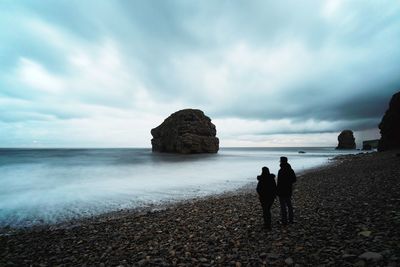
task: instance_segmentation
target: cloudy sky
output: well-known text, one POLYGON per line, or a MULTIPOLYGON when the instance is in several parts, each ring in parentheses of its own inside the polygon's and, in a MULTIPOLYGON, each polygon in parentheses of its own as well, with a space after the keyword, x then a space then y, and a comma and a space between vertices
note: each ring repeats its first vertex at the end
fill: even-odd
POLYGON ((400 2, 391 0, 329 1, 247 1, 233 0, 188 1, 154 0, 144 1, 91 0, 29 1, 1 0, 0 5, 0 147, 150 147, 150 131, 172 113, 182 108, 199 108, 212 118, 223 146, 335 146, 339 131, 348 128, 356 131, 358 140, 378 137, 377 125, 386 109, 391 95, 400 89, 400 2))

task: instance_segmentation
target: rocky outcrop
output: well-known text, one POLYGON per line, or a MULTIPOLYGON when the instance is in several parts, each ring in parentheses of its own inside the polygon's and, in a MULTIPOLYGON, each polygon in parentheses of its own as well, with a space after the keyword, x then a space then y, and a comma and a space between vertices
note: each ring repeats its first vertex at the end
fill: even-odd
POLYGON ((354 149, 356 148, 355 139, 352 131, 350 130, 344 130, 339 134, 338 139, 338 147, 337 145, 336 149, 354 149))
POLYGON ((203 111, 196 109, 185 109, 176 112, 171 115, 159 126, 151 130, 153 138, 151 141, 152 145, 152 150, 158 152, 163 152, 189 154, 194 153, 216 153, 219 149, 219 140, 216 136, 216 129, 215 124, 211 123, 211 119, 204 114, 203 111))
POLYGON ((362 149, 363 150, 368 150, 377 149, 379 141, 380 140, 376 139, 374 140, 369 140, 363 141, 362 146, 363 144, 362 149))
POLYGON ((378 147, 378 151, 383 151, 395 149, 400 149, 400 92, 393 95, 389 104, 389 109, 385 113, 379 126, 381 137, 378 147))

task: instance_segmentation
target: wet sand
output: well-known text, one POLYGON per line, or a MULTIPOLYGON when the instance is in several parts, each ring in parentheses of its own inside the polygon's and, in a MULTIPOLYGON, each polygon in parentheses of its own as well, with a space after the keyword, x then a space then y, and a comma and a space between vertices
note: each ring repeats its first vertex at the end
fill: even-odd
POLYGON ((295 224, 284 227, 276 223, 279 219, 279 209, 277 199, 273 207, 273 230, 267 233, 262 228, 261 208, 254 189, 255 183, 234 192, 170 205, 156 212, 144 211, 117 212, 58 226, 31 228, 0 236, 0 266, 174 266, 258 266, 262 265, 269 266, 400 266, 400 157, 393 152, 361 154, 337 157, 329 166, 311 170, 299 177, 294 192, 295 224))

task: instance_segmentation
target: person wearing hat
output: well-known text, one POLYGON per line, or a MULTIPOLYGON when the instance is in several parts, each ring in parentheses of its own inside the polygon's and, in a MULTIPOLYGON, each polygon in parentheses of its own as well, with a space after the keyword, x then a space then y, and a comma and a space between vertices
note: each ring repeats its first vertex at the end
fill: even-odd
POLYGON ((258 183, 256 188, 261 204, 263 212, 264 225, 264 229, 271 230, 271 214, 270 210, 276 196, 276 188, 275 175, 270 173, 269 169, 263 166, 261 175, 257 176, 258 183))
POLYGON ((280 169, 278 173, 277 186, 277 195, 278 195, 281 208, 281 223, 286 226, 288 222, 293 223, 294 218, 292 203, 291 199, 292 195, 292 186, 296 181, 296 177, 295 173, 288 162, 288 157, 280 157, 280 169))

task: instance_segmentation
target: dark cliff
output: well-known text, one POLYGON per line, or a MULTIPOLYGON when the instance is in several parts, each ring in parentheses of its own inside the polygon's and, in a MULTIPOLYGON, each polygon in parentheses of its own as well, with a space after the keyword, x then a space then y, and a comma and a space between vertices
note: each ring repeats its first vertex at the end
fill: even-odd
POLYGON ((383 151, 395 149, 400 149, 400 92, 393 95, 389 104, 389 108, 385 113, 379 126, 381 137, 378 147, 378 151, 383 151))

